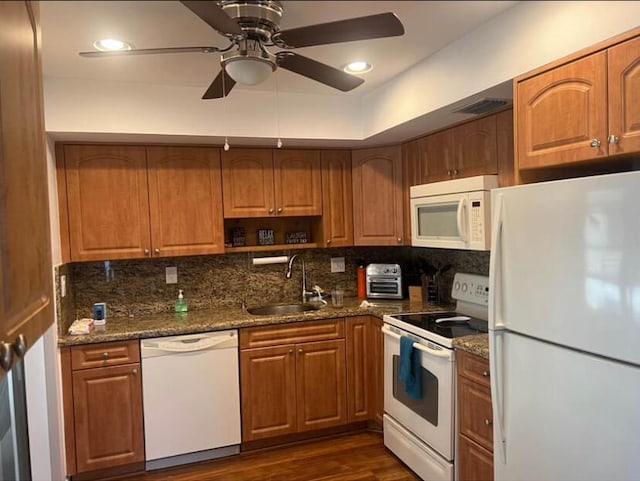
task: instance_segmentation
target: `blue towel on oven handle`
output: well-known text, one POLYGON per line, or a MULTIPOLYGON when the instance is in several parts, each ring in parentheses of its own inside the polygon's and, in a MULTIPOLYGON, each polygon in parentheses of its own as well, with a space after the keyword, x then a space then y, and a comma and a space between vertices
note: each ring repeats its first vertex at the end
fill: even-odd
POLYGON ((400 369, 399 375, 400 381, 405 384, 405 393, 410 397, 414 399, 422 399, 422 384, 420 351, 413 347, 414 341, 410 338, 406 336, 402 336, 400 340, 400 369))

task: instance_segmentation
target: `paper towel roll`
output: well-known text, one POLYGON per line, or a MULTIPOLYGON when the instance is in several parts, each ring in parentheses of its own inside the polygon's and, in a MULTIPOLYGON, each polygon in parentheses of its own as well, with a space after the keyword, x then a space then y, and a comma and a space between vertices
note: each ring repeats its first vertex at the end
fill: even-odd
POLYGON ((290 257, 286 256, 273 256, 271 257, 266 257, 254 258, 252 259, 253 265, 262 265, 287 263, 290 257))

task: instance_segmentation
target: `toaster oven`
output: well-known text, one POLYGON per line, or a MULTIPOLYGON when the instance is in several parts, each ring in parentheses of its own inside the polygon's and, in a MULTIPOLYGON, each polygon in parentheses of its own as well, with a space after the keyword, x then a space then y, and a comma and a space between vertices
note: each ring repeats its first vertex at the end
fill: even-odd
POLYGON ((400 264, 369 264, 366 269, 366 290, 368 298, 377 299, 403 299, 402 288, 402 276, 400 264))

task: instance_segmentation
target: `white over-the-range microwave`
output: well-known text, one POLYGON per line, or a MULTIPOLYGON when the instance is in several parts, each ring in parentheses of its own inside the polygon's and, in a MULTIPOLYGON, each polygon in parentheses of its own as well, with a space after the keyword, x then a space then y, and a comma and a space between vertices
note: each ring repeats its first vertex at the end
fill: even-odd
POLYGON ((412 246, 486 251, 490 250, 491 235, 490 222, 491 215, 490 204, 490 190, 498 187, 498 175, 486 175, 414 186, 410 188, 412 246))

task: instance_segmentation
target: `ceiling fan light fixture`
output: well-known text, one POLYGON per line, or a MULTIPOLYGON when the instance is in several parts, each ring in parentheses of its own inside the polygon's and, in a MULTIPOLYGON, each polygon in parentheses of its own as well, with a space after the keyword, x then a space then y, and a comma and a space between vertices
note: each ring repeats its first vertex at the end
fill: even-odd
POLYGON ((131 50, 133 46, 129 43, 118 39, 108 38, 95 41, 93 45, 96 50, 103 51, 116 51, 131 50))
POLYGON ((355 61, 347 64, 342 68, 346 73, 353 74, 359 74, 366 73, 372 70, 373 66, 365 61, 355 61))
POLYGON ((236 57, 226 60, 224 67, 230 77, 238 83, 246 85, 256 85, 266 80, 275 69, 275 65, 270 61, 266 59, 261 59, 253 57, 236 57))

